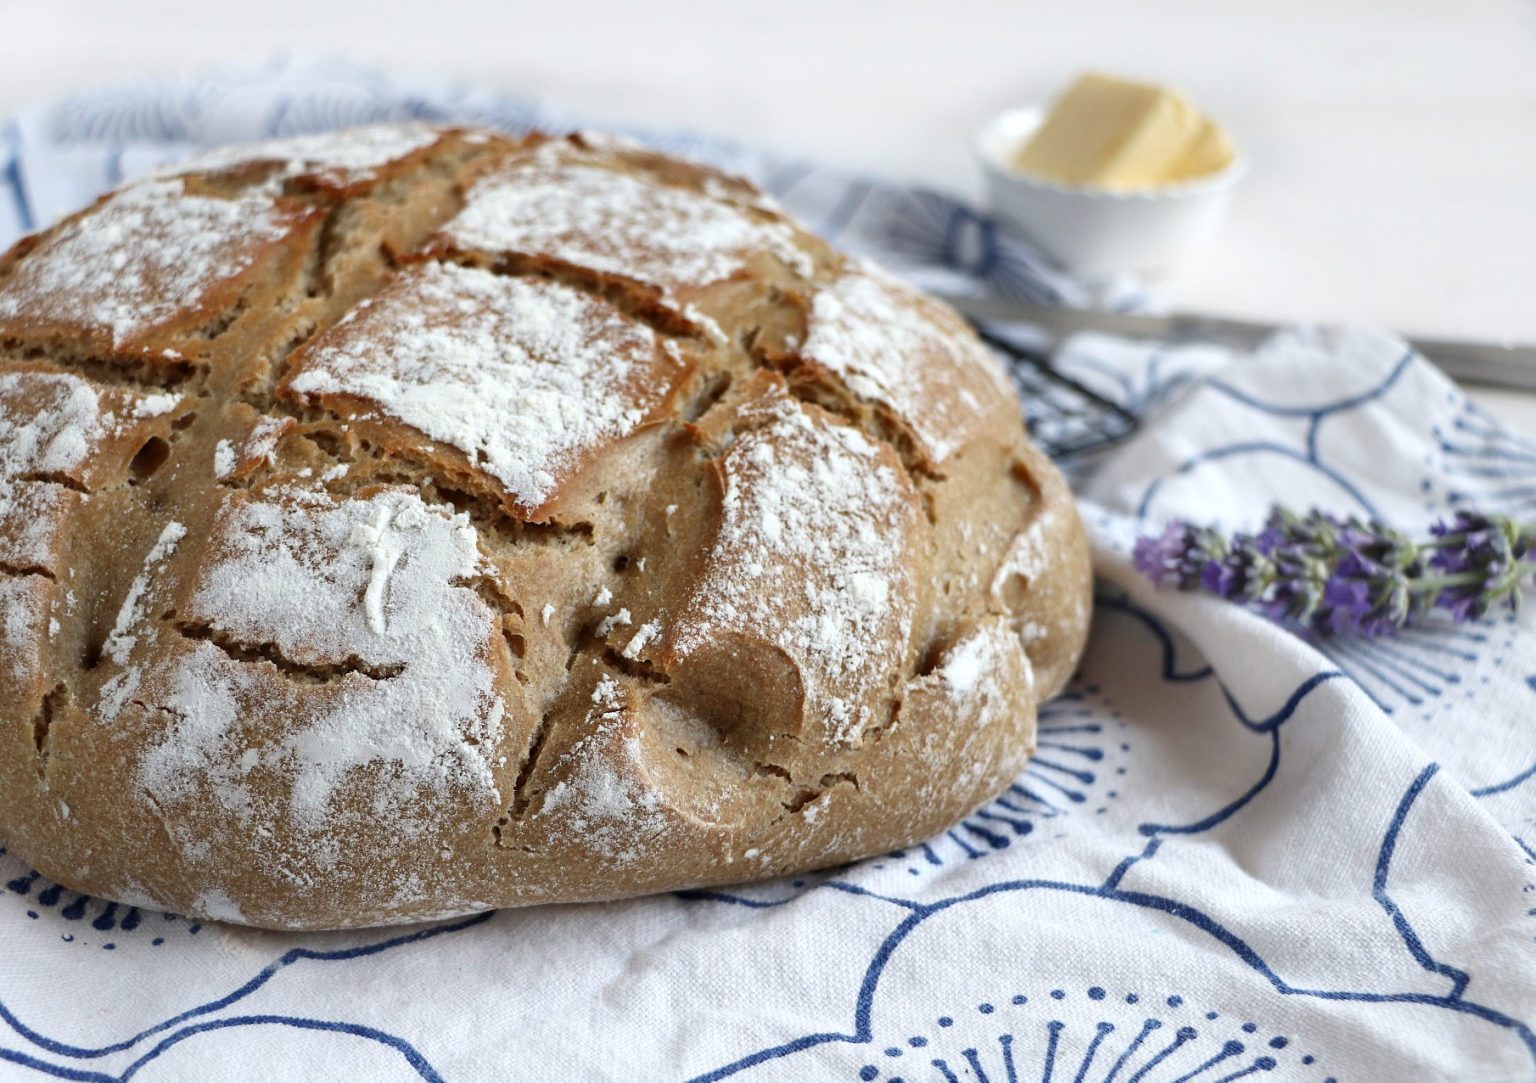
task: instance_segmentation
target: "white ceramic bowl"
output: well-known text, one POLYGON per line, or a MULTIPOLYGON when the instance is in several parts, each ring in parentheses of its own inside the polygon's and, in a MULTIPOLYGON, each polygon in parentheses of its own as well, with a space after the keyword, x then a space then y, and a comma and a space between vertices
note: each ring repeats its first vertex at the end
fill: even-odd
POLYGON ((1008 110, 991 119, 976 135, 976 150, 985 172, 993 211, 1000 225, 1034 241, 1070 270, 1093 275, 1166 270, 1211 237, 1225 213, 1232 189, 1246 171, 1246 162, 1239 153, 1225 169, 1190 182, 1142 192, 1125 193, 1059 184, 1029 177, 1015 170, 1009 163, 1043 121, 1047 110, 1041 105, 1008 110))

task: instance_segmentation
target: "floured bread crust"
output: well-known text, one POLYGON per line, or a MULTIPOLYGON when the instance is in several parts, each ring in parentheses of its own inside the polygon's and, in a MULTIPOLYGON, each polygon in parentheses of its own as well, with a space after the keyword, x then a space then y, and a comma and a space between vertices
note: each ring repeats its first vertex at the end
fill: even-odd
POLYGON ((827 248, 744 181, 600 137, 507 139, 491 133, 399 125, 224 150, 124 188, 0 258, 0 839, 51 878, 106 898, 267 928, 319 929, 415 921, 506 905, 602 899, 786 874, 898 848, 936 832, 1007 785, 1033 749, 1035 707, 1070 675, 1086 636, 1091 586, 1083 534, 1064 482, 1024 437, 1017 398, 995 360, 950 310, 827 248))

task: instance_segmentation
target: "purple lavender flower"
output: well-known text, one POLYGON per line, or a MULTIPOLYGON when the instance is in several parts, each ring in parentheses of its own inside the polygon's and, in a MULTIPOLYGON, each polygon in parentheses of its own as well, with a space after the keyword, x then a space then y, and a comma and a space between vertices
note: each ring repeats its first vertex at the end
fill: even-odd
POLYGON ((1382 635, 1409 626, 1436 609, 1445 610, 1456 622, 1479 618, 1500 602, 1518 608, 1522 584, 1536 577, 1536 524, 1471 512, 1458 512, 1451 524, 1435 523, 1429 541, 1417 542, 1379 521, 1343 518, 1315 510, 1303 517, 1277 507, 1258 533, 1234 532, 1229 539, 1216 530, 1180 521, 1170 522, 1159 535, 1138 538, 1133 554, 1136 567, 1159 586, 1202 591, 1258 609, 1269 617, 1308 633, 1382 635))
POLYGON ((1217 531, 1177 521, 1169 523, 1161 535, 1140 537, 1135 544, 1133 558, 1137 568, 1158 586, 1175 586, 1181 589, 1193 589, 1201 584, 1207 563, 1219 559, 1226 545, 1217 531))
POLYGON ((1453 524, 1438 523, 1432 530, 1435 540, 1426 544, 1434 550, 1428 562, 1439 575, 1440 589, 1434 604, 1450 611, 1456 620, 1477 619, 1502 600, 1515 610, 1519 607, 1521 582, 1536 565, 1536 524, 1519 524, 1505 517, 1491 517, 1472 512, 1458 512, 1453 524))

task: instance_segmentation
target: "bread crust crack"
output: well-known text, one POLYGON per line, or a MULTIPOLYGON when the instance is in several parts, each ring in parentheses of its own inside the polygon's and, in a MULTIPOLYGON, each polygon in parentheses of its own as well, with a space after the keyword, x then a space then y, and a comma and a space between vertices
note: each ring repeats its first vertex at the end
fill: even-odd
POLYGON ((399 677, 406 667, 401 663, 371 664, 353 655, 329 664, 305 663, 286 657, 275 642, 252 643, 242 642, 209 624, 189 622, 175 622, 175 628, 183 638, 210 643, 235 661, 252 664, 264 663, 273 667, 289 681, 302 684, 329 684, 356 675, 375 681, 384 681, 399 677))

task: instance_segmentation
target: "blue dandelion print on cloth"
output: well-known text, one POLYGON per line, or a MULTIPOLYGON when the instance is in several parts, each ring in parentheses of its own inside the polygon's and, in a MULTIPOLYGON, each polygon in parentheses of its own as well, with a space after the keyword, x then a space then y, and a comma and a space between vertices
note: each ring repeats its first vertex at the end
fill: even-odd
MULTIPOLYGON (((1465 507, 1536 518, 1536 442, 1491 420, 1401 340, 1362 328, 1296 328, 1247 351, 1195 340, 1157 342, 1079 335, 1057 351, 1058 369, 1135 420, 1135 434, 1067 462, 1093 543, 1097 580, 1093 638, 1069 689, 1039 710, 1036 756, 1008 788, 935 837, 865 861, 778 880, 597 905, 498 911, 420 927, 297 935, 205 923, 70 891, 0 852, 0 1079, 39 1080, 830 1080, 894 1083, 1221 1083, 1235 1080, 1536 1079, 1536 606, 1460 626, 1429 621, 1392 639, 1307 642, 1219 600, 1154 592, 1130 567, 1132 542, 1170 517, 1252 528, 1275 503, 1377 517, 1415 533, 1465 507)), ((513 132, 587 125, 541 102, 471 88, 402 82, 344 62, 299 58, 85 93, 0 123, 0 245, 90 201, 101 191, 212 144, 398 119, 478 123, 513 132)), ((1148 303, 1135 283, 1079 282, 958 199, 876 177, 859 177, 694 134, 629 129, 625 134, 750 175, 813 229, 929 289, 1128 309, 1148 303)), ((1026 341, 1029 329, 997 327, 996 336, 1026 341)))
POLYGON ((931 1027, 881 1051, 880 1056, 861 1066, 853 1078, 863 1081, 958 1083, 962 1080, 991 1081, 1112 1080, 1237 1080, 1259 1073, 1276 1073, 1272 1079, 1334 1079, 1315 1070, 1317 1058, 1292 1036, 1268 1032, 1256 1022, 1224 1018, 1218 1010, 1201 1011, 1176 994, 1145 994, 1093 987, 1038 989, 1033 995, 1020 992, 966 1005, 934 1020, 931 1027), (1100 1017, 1090 1024, 1077 1022, 1081 1005, 1100 1017))
POLYGON ((69 890, 45 878, 0 849, 0 876, 4 877, 3 886, 5 905, 21 908, 28 919, 56 931, 61 942, 113 951, 121 945, 133 948, 162 946, 170 938, 196 935, 202 928, 201 923, 174 915, 96 898, 69 890))

